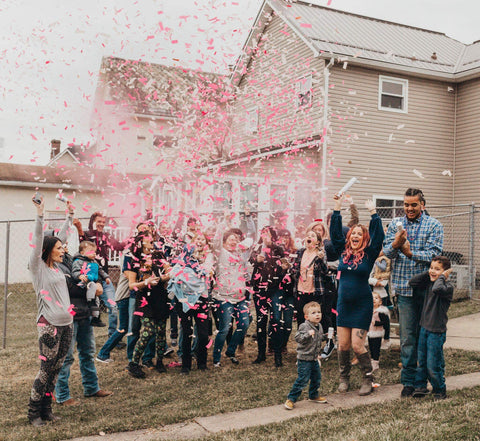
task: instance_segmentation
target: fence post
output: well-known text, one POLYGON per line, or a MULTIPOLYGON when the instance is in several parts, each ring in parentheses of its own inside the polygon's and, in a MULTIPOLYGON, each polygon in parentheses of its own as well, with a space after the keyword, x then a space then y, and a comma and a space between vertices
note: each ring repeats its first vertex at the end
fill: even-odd
POLYGON ((7 221, 6 226, 6 234, 5 257, 5 265, 4 288, 4 301, 3 316, 4 314, 3 321, 3 337, 2 348, 6 350, 7 326, 7 315, 8 293, 8 287, 9 253, 10 227, 10 221, 7 221))
POLYGON ((469 255, 469 298, 472 299, 474 295, 475 289, 476 276, 475 271, 475 264, 474 260, 475 256, 475 204, 473 201, 471 204, 470 222, 469 233, 470 240, 469 255))

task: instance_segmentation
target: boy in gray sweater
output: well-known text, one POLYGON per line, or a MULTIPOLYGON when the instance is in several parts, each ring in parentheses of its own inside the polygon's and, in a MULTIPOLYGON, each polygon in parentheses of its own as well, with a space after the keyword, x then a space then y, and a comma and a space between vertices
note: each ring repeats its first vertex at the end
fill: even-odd
POLYGON ((283 406, 288 410, 292 410, 302 391, 310 380, 309 393, 309 400, 318 403, 327 403, 326 397, 320 396, 318 392, 321 380, 320 359, 323 330, 320 322, 322 317, 320 305, 316 302, 309 302, 304 306, 303 310, 305 318, 305 322, 300 325, 296 334, 295 339, 297 343, 297 368, 298 376, 283 406))

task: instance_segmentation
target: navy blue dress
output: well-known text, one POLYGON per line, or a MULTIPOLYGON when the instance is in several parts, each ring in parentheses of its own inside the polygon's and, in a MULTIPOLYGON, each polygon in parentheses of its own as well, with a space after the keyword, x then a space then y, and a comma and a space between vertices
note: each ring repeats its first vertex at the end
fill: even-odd
MULTIPOLYGON (((381 219, 377 214, 373 214, 369 225, 370 243, 365 249, 365 253, 363 258, 356 268, 352 263, 353 257, 346 263, 343 262, 344 257, 340 255, 340 260, 338 268, 340 275, 339 281, 337 311, 338 313, 337 322, 337 326, 369 330, 373 312, 373 298, 371 289, 368 282, 370 273, 377 258, 381 250, 384 237, 384 232, 381 219)), ((337 252, 342 253, 345 249, 345 238, 342 228, 342 218, 339 211, 334 211, 331 219, 330 232, 332 242, 337 252)))

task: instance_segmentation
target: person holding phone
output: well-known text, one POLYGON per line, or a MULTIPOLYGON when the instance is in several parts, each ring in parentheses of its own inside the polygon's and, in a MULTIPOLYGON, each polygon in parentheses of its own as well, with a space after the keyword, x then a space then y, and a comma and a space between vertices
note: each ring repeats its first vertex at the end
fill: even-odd
POLYGON ((29 270, 32 276, 33 286, 36 294, 38 311, 36 320, 39 339, 40 358, 40 367, 32 387, 28 409, 28 418, 30 423, 35 426, 43 426, 46 421, 54 421, 59 418, 52 413, 52 397, 58 375, 69 349, 73 334, 73 317, 67 284, 64 274, 59 267, 62 262, 65 251, 61 240, 57 237, 44 235, 44 202, 43 197, 37 193, 32 199, 37 211, 33 237, 32 250, 29 261, 29 270))

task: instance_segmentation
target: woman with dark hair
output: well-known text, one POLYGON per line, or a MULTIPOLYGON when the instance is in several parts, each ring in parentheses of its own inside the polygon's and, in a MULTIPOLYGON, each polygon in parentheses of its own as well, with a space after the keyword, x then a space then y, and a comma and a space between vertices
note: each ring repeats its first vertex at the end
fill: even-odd
POLYGON ((166 372, 163 360, 166 348, 166 321, 170 312, 167 290, 165 284, 170 278, 170 267, 161 251, 154 249, 153 238, 148 230, 136 236, 132 254, 133 256, 131 268, 124 272, 129 282, 129 289, 135 291, 135 306, 134 319, 139 316, 142 327, 139 338, 136 342, 132 359, 128 364, 128 373, 135 378, 144 378, 145 374, 139 363, 142 356, 151 338, 155 335, 155 345, 157 356, 155 369, 160 373, 166 372))
POLYGON ((73 320, 67 283, 63 272, 59 269, 59 265, 62 261, 64 253, 62 243, 58 237, 44 236, 43 220, 44 204, 43 196, 38 204, 34 196, 33 202, 37 210, 37 214, 33 239, 33 250, 30 257, 29 266, 37 299, 38 312, 37 317, 37 329, 39 337, 40 361, 41 359, 40 369, 34 381, 29 402, 28 417, 31 424, 35 426, 42 426, 47 421, 54 421, 58 419, 52 412, 51 406, 53 393, 59 372, 63 364, 71 343, 73 332, 73 320))
POLYGON ((337 322, 338 350, 340 377, 339 392, 346 392, 349 387, 349 376, 351 367, 350 358, 350 349, 353 348, 363 373, 363 382, 359 392, 360 395, 369 395, 372 391, 372 366, 369 354, 365 347, 365 343, 373 312, 373 301, 372 292, 369 285, 369 276, 373 266, 381 250, 384 237, 384 232, 381 219, 376 212, 375 205, 371 200, 366 200, 365 205, 371 214, 371 220, 368 228, 360 224, 351 227, 346 237, 342 230, 342 218, 340 213, 343 197, 335 197, 335 208, 331 219, 330 232, 333 244, 337 252, 341 253, 338 271, 340 273, 339 282, 337 310, 338 314, 337 322))
MULTIPOLYGON (((252 362, 255 364, 263 363, 266 359, 267 333, 267 325, 269 316, 272 306, 272 297, 278 298, 277 292, 278 292, 282 274, 282 270, 280 259, 284 257, 283 249, 277 243, 277 235, 275 229, 270 226, 266 226, 261 231, 260 238, 258 244, 252 253, 249 260, 253 266, 253 270, 250 285, 253 290, 253 298, 255 306, 257 322, 256 328, 258 351, 257 358, 252 362)), ((281 354, 281 346, 278 346, 278 354, 281 354)), ((282 365, 276 356, 277 364, 282 365)))
POLYGON ((297 255, 295 244, 290 231, 286 229, 282 229, 278 231, 278 243, 283 249, 284 255, 280 260, 281 271, 280 272, 280 283, 277 290, 272 297, 272 304, 269 328, 269 336, 271 339, 271 346, 273 350, 275 358, 275 366, 280 368, 283 364, 282 361, 282 352, 285 351, 292 328, 295 305, 294 289, 295 285, 294 278, 292 272, 293 264, 297 255))

